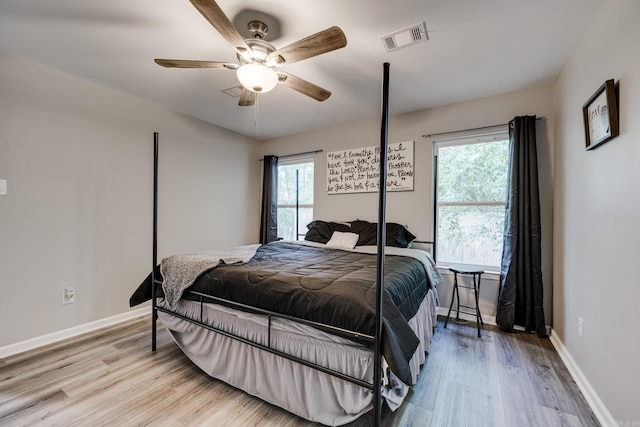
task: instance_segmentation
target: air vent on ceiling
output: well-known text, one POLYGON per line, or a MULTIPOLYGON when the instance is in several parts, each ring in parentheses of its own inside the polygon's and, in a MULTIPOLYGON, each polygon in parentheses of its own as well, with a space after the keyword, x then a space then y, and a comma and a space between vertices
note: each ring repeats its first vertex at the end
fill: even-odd
POLYGON ((382 44, 386 51, 390 52, 399 49, 418 43, 423 42, 428 40, 428 36, 426 22, 424 22, 399 30, 381 37, 382 44))
POLYGON ((238 98, 241 96, 242 90, 242 86, 238 85, 225 89, 221 90, 221 92, 222 92, 229 96, 233 98, 238 98))

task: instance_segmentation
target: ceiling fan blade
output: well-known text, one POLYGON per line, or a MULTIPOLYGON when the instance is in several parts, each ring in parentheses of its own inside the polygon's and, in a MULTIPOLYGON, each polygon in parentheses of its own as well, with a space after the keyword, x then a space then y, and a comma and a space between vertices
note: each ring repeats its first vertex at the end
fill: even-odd
POLYGON ((253 92, 245 88, 243 88, 238 105, 241 106, 250 106, 254 105, 256 97, 256 93, 253 92))
POLYGON ((208 68, 221 69, 221 68, 233 70, 238 68, 240 66, 238 64, 232 63, 212 61, 184 60, 162 59, 155 59, 154 61, 159 65, 169 68, 208 68))
POLYGON ((285 72, 278 72, 279 82, 290 88, 310 97, 319 101, 323 101, 331 96, 331 92, 305 80, 285 72))
POLYGON ((273 52, 266 58, 266 62, 278 65, 285 63, 293 63, 315 56, 345 47, 347 43, 346 37, 341 29, 336 25, 325 30, 307 37, 273 52))
POLYGON ((230 20, 214 0, 190 0, 193 5, 230 44, 241 54, 251 51, 246 43, 244 39, 235 28, 230 20))

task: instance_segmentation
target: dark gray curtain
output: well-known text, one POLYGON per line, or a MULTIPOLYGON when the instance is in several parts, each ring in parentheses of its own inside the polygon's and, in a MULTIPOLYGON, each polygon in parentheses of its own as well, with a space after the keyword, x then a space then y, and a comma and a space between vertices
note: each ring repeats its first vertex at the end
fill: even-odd
POLYGON ((536 116, 521 116, 513 119, 509 124, 510 154, 504 238, 501 269, 499 301, 497 311, 497 323, 502 329, 513 330, 515 325, 523 327, 529 332, 535 331, 540 338, 546 336, 543 306, 543 287, 541 269, 541 230, 536 143, 536 116))
POLYGON ((260 243, 265 244, 277 240, 277 200, 278 178, 278 156, 268 155, 263 158, 263 177, 262 200, 261 214, 260 237, 260 243))

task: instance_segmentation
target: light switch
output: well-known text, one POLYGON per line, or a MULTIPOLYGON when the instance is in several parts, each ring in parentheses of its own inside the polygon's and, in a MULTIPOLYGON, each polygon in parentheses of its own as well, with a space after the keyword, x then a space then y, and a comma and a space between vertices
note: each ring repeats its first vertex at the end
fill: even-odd
POLYGON ((7 180, 1 179, 0 180, 0 195, 6 195, 7 193, 7 180))

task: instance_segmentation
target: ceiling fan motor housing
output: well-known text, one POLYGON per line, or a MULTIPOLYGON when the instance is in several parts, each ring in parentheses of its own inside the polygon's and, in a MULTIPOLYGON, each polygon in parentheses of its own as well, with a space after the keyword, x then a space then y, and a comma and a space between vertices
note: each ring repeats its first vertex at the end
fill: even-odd
POLYGON ((266 59, 268 55, 276 50, 274 46, 268 42, 257 38, 251 39, 246 39, 246 42, 249 47, 251 51, 245 54, 239 52, 237 55, 238 60, 243 64, 255 62, 265 63, 266 59))

